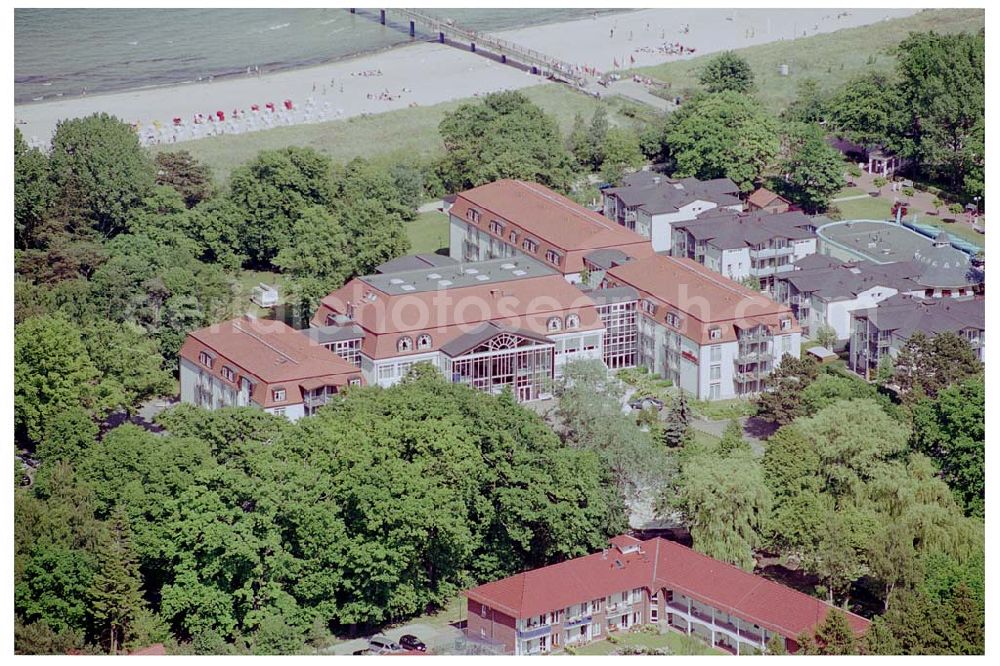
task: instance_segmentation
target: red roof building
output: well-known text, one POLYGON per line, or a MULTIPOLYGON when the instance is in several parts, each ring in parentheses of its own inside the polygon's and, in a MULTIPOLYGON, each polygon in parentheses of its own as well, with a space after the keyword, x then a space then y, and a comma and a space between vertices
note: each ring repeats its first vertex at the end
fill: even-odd
POLYGON ((459 193, 449 211, 451 224, 450 241, 450 256, 459 261, 477 261, 526 255, 551 266, 571 282, 578 282, 584 267, 584 256, 596 250, 617 249, 634 258, 642 258, 654 254, 649 240, 541 185, 515 180, 500 180, 459 193))
POLYGON ((311 413, 348 385, 363 383, 362 374, 356 367, 325 347, 316 343, 303 333, 281 322, 246 316, 190 332, 180 351, 181 401, 213 409, 228 406, 256 406, 293 420, 311 413))
POLYGON ((760 210, 772 213, 784 213, 789 211, 791 206, 791 202, 783 197, 765 188, 760 187, 747 198, 747 206, 750 211, 760 210))
MULTIPOLYGON (((720 649, 734 654, 764 652, 773 635, 784 638, 788 652, 798 650, 797 637, 819 625, 834 607, 820 600, 661 538, 642 541, 623 535, 612 539, 609 548, 597 553, 523 573, 467 590, 468 618, 467 631, 470 635, 502 643, 512 655, 544 653, 595 640, 639 626, 652 625, 696 636, 720 649)), ((852 613, 845 613, 849 624, 859 636, 867 630, 870 621, 852 613)))

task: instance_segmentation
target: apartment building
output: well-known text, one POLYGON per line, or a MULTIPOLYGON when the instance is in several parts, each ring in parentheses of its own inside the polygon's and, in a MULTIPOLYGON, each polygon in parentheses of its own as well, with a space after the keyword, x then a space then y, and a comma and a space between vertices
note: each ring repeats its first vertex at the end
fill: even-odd
POLYGON ((793 270, 793 263, 816 252, 817 247, 816 227, 813 219, 799 211, 777 213, 762 211, 741 214, 714 211, 695 220, 674 224, 672 244, 670 250, 671 256, 686 257, 703 265, 715 272, 737 281, 752 277, 758 278, 763 289, 770 291, 776 275, 793 270))
POLYGON ((867 261, 846 262, 818 255, 810 263, 811 267, 780 274, 776 279, 773 295, 774 299, 789 306, 801 327, 803 336, 815 335, 821 326, 826 325, 835 330, 838 341, 847 341, 850 337, 852 312, 877 306, 881 302, 898 294, 923 296, 925 290, 918 280, 923 270, 913 262, 896 262, 885 264, 877 264, 867 261), (822 262, 826 265, 815 265, 822 262))
MULTIPOLYGON (((615 322, 605 319, 606 330, 614 330, 615 348, 622 351, 619 367, 627 367, 630 344, 634 346, 635 365, 644 366, 700 399, 713 400, 756 394, 764 389, 767 376, 786 353, 796 357, 800 354, 801 330, 788 306, 774 302, 761 294, 713 272, 691 260, 659 255, 611 267, 607 272, 601 286, 605 289, 631 288, 632 292, 621 290, 611 294, 614 298, 603 298, 601 289, 591 293, 603 317, 616 316, 615 322), (628 293, 634 293, 636 300, 628 300, 628 293), (636 332, 630 339, 630 329, 636 332)), ((605 363, 612 367, 607 351, 611 349, 606 336, 605 363)))
POLYGON ((415 363, 430 362, 447 378, 494 394, 509 387, 520 402, 546 397, 549 380, 560 375, 566 361, 603 358, 604 325, 592 299, 565 280, 555 268, 524 256, 513 257, 357 277, 322 300, 306 335, 353 361, 370 384, 388 387, 400 381, 415 363))
POLYGON ((867 379, 874 379, 880 363, 887 358, 896 356, 904 344, 915 332, 920 331, 930 337, 943 332, 954 332, 967 341, 981 361, 985 361, 985 300, 981 297, 957 299, 928 299, 899 295, 879 303, 876 307, 852 312, 849 363, 850 368, 867 379))
POLYGON ((473 262, 499 258, 529 257, 547 265, 573 283, 579 282, 584 268, 584 256, 596 250, 618 249, 634 257, 650 256, 653 252, 648 240, 637 234, 622 228, 600 215, 541 185, 514 180, 501 180, 468 190, 457 195, 449 211, 450 223, 450 257, 461 262, 473 262))
MULTIPOLYGON (((763 654, 773 636, 781 638, 788 652, 798 651, 797 637, 817 627, 834 607, 827 603, 659 537, 643 541, 624 535, 614 537, 602 551, 481 585, 466 591, 468 618, 466 631, 470 638, 501 644, 508 654, 527 655, 555 652, 646 625, 691 635, 722 651, 737 654, 763 654)), ((869 621, 852 613, 846 613, 849 625, 860 636, 868 629, 869 621)))
POLYGON ((670 251, 672 243, 672 225, 678 222, 696 219, 699 215, 712 210, 724 210, 730 212, 743 211, 739 188, 728 178, 701 181, 695 178, 673 179, 651 171, 641 171, 625 177, 622 186, 602 190, 604 216, 649 239, 655 251, 670 251))
POLYGON ((358 369, 328 349, 316 344, 305 335, 281 322, 247 316, 217 324, 189 333, 180 351, 180 401, 211 409, 234 406, 255 406, 273 414, 285 416, 293 421, 313 413, 348 386, 363 384, 362 376, 358 369))

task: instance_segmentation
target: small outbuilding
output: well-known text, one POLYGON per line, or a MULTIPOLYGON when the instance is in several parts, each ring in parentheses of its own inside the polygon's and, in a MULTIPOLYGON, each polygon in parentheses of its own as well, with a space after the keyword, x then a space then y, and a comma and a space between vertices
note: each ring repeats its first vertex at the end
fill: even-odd
POLYGON ((835 361, 839 358, 837 354, 828 348, 821 346, 815 346, 807 349, 807 354, 817 360, 821 364, 826 364, 835 361))

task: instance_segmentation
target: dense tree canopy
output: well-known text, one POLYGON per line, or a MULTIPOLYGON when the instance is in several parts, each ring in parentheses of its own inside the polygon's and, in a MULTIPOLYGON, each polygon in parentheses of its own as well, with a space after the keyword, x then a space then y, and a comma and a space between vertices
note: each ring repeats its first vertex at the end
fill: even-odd
POLYGON ((726 51, 711 58, 702 68, 699 73, 699 81, 709 93, 715 93, 729 91, 746 94, 752 92, 754 88, 754 76, 751 66, 743 57, 732 51, 726 51))
POLYGON ((790 200, 800 205, 806 213, 814 214, 826 210, 832 197, 843 188, 845 183, 843 159, 838 151, 828 144, 823 131, 817 125, 793 124, 787 130, 783 141, 782 156, 777 168, 779 175, 775 180, 776 189, 790 200))
POLYGON ((439 127, 447 153, 439 165, 439 172, 446 189, 451 193, 506 178, 519 179, 539 183, 561 192, 568 192, 572 179, 572 160, 565 147, 556 122, 520 92, 508 91, 488 94, 478 102, 461 104, 457 110, 446 114, 439 127))

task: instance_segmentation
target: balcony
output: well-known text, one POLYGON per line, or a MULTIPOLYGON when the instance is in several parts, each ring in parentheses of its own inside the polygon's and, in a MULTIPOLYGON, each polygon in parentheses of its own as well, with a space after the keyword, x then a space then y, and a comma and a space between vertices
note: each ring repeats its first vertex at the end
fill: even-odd
POLYGON ((769 353, 757 351, 759 352, 747 352, 739 354, 733 361, 738 365, 742 365, 761 362, 759 361, 765 361, 769 359, 769 353))
POLYGON ((567 629, 572 628, 591 623, 592 619, 592 615, 586 615, 584 616, 577 616, 564 620, 563 627, 567 629))
POLYGON ((529 640, 543 636, 547 636, 551 634, 552 630, 552 625, 545 624, 547 625, 539 625, 522 630, 518 630, 517 634, 518 638, 525 640, 529 640))
POLYGON ((750 254, 751 259, 761 259, 781 256, 785 256, 793 254, 793 248, 790 246, 786 246, 782 247, 773 248, 751 249, 750 254))

